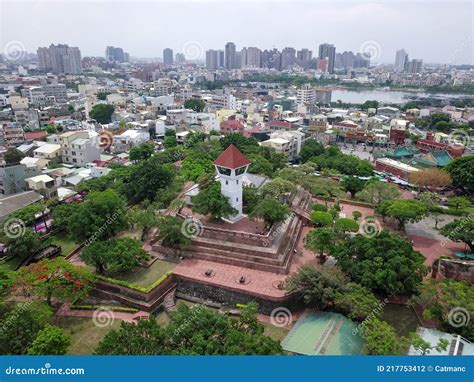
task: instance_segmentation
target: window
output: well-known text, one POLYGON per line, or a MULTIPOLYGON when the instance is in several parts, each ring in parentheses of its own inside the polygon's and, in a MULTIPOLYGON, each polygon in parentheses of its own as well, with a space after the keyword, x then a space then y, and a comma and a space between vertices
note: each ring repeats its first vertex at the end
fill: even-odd
POLYGON ((228 185, 228 180, 225 181, 226 185, 228 185))
POLYGON ((236 199, 236 202, 240 201, 239 200, 238 196, 236 199))
POLYGON ((236 180, 236 184, 238 185, 239 184, 239 180, 236 180))

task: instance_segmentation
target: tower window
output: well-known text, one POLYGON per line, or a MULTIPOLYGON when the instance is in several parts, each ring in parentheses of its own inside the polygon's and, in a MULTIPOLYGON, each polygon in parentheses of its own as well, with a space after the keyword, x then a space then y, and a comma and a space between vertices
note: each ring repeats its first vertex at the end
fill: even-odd
POLYGON ((238 185, 239 184, 239 180, 236 180, 236 184, 238 185))
POLYGON ((236 201, 237 203, 239 200, 237 196, 236 201))
POLYGON ((226 185, 228 185, 228 180, 226 180, 226 185))

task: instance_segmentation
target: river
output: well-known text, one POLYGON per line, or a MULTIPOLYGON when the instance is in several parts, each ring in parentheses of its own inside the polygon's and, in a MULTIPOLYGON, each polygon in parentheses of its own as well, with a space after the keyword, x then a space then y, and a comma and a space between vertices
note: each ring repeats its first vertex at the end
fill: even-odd
POLYGON ((324 91, 317 91, 317 98, 319 102, 323 102, 325 103, 341 101, 344 103, 348 103, 361 104, 368 100, 375 100, 382 104, 402 104, 407 102, 411 99, 418 97, 428 97, 445 99, 454 98, 452 99, 465 98, 474 98, 473 94, 456 94, 434 93, 412 92, 393 90, 363 90, 359 91, 355 90, 350 90, 336 89, 338 90, 324 91))

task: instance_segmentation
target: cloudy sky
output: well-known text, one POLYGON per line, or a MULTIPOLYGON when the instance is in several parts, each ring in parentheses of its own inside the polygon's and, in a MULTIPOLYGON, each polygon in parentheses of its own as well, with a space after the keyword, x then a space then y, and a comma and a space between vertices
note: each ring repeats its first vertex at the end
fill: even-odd
POLYGON ((242 0, 238 1, 222 0, 176 0, 172 1, 150 0, 143 1, 81 0, 56 0, 48 1, 0 0, 0 49, 16 44, 25 47, 27 51, 35 51, 38 46, 45 46, 51 43, 66 43, 72 46, 79 46, 83 55, 103 56, 106 45, 120 46, 135 57, 162 57, 162 48, 171 47, 175 53, 182 51, 190 58, 203 57, 206 49, 222 49, 227 41, 234 41, 239 49, 244 46, 255 46, 265 48, 292 46, 298 49, 305 47, 315 51, 320 43, 326 42, 333 43, 339 52, 346 50, 370 52, 375 56, 374 62, 393 62, 396 49, 404 48, 409 52, 410 58, 421 58, 428 63, 474 64, 473 33, 473 2, 456 0, 446 1, 338 1, 242 0))

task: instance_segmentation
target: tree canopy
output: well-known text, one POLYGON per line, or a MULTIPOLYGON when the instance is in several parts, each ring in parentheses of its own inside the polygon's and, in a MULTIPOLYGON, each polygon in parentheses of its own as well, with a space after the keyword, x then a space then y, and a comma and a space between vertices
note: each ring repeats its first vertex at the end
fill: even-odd
POLYGON ((464 188, 468 193, 474 193, 474 155, 470 155, 464 157, 456 158, 447 165, 445 169, 451 176, 454 185, 460 187, 464 188))
POLYGON ((96 349, 96 354, 105 355, 226 355, 278 355, 283 353, 279 343, 263 334, 264 328, 256 319, 256 305, 251 303, 245 307, 238 318, 229 317, 202 306, 189 307, 184 304, 178 304, 177 309, 171 316, 169 325, 165 328, 160 327, 154 318, 147 320, 141 320, 136 324, 122 323, 118 331, 113 330, 107 334, 96 349))
POLYGON ((132 238, 124 237, 122 238, 113 238, 109 240, 96 241, 85 247, 80 256, 83 261, 87 264, 95 267, 98 274, 104 274, 105 272, 114 273, 123 273, 131 270, 147 261, 149 257, 148 253, 142 249, 141 242, 132 238))
POLYGON ((358 235, 350 240, 343 241, 335 246, 333 253, 343 271, 347 273, 353 281, 375 292, 386 294, 409 294, 417 292, 427 270, 424 264, 425 257, 421 253, 414 251, 410 243, 399 236, 384 231, 374 237, 369 237, 358 235))
POLYGON ((212 182, 204 188, 200 190, 199 194, 193 198, 193 211, 205 215, 211 215, 212 219, 219 220, 237 212, 231 205, 228 198, 221 194, 221 184, 217 182, 212 182))
POLYGON ((96 120, 98 123, 103 124, 107 124, 111 122, 111 118, 114 112, 114 106, 112 105, 106 104, 100 103, 102 104, 97 104, 92 107, 92 109, 89 113, 89 117, 92 119, 96 120))

